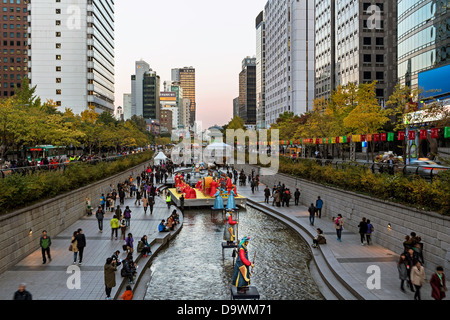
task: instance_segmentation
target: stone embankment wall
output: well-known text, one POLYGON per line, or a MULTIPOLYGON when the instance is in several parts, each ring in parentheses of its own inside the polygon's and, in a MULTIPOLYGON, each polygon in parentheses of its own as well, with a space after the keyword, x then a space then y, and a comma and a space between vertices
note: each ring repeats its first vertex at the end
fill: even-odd
POLYGON ((331 219, 339 214, 345 218, 345 228, 356 234, 359 230, 358 225, 363 217, 370 219, 375 229, 372 239, 375 243, 400 254, 403 250, 403 242, 406 235, 415 232, 421 237, 424 244, 424 258, 427 269, 431 271, 438 265, 443 266, 447 272, 450 272, 450 217, 443 216, 437 213, 423 211, 398 204, 377 199, 367 196, 335 188, 328 187, 312 182, 296 178, 285 174, 265 175, 263 170, 258 167, 249 165, 234 165, 238 171, 242 169, 248 174, 254 169, 256 173, 261 172, 261 182, 272 188, 280 182, 294 193, 297 187, 301 192, 301 203, 308 207, 320 196, 324 202, 324 207, 322 211, 322 219, 331 219))

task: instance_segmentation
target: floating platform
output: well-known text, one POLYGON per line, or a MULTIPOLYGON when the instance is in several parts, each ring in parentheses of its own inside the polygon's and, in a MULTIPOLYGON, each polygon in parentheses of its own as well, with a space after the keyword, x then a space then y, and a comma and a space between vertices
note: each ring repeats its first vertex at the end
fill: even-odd
MULTIPOLYGON (((199 190, 195 189, 197 197, 196 199, 184 199, 184 208, 195 207, 206 207, 211 208, 215 202, 215 198, 206 196, 199 190)), ((167 190, 170 192, 172 201, 176 206, 180 207, 181 202, 180 199, 183 194, 177 193, 176 188, 171 188, 167 190)), ((246 207, 245 206, 247 202, 247 198, 240 195, 238 195, 235 199, 236 206, 246 207)), ((228 198, 223 198, 224 205, 226 208, 228 198)))
POLYGON ((256 287, 251 287, 253 286, 248 287, 248 290, 244 293, 238 293, 237 287, 233 287, 235 286, 231 287, 231 299, 234 300, 260 300, 260 295, 256 287))

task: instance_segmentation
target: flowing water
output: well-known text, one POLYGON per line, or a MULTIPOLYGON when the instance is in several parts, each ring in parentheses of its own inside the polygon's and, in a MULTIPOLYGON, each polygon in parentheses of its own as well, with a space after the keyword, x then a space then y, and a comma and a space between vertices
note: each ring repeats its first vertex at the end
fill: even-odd
MULTIPOLYGON (((211 214, 209 210, 186 210, 184 214, 183 227, 180 233, 168 245, 165 249, 156 256, 150 269, 151 275, 145 298, 147 300, 229 300, 231 283, 234 269, 232 255, 234 249, 226 249, 224 259, 222 255, 222 247, 224 226, 221 213, 215 213, 211 214)), ((320 300, 324 299, 309 272, 308 265, 311 258, 308 246, 302 238, 293 231, 277 220, 251 208, 239 212, 239 227, 238 234, 239 238, 246 236, 251 238, 249 245, 249 260, 253 260, 256 251, 254 274, 251 279, 251 285, 257 287, 262 300, 320 300)))

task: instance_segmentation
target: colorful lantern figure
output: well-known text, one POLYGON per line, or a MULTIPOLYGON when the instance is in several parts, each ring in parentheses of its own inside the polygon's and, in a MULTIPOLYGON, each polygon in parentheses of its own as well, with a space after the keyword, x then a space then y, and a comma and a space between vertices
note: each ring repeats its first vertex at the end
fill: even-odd
POLYGON ((439 130, 438 128, 435 128, 431 129, 431 138, 434 139, 438 139, 439 137, 439 130))
POLYGON ((400 141, 404 141, 405 139, 405 133, 404 131, 400 131, 399 133, 398 131, 398 140, 400 141))
POLYGON ((426 130, 420 130, 420 140, 426 140, 428 135, 428 131, 426 130))
POLYGON ((238 252, 238 256, 235 265, 234 274, 232 280, 232 285, 236 287, 239 293, 244 293, 247 291, 250 284, 251 272, 250 267, 252 268, 255 266, 249 261, 248 254, 248 245, 250 238, 244 237, 239 244, 238 252))
POLYGON ((238 222, 233 220, 232 215, 232 210, 227 210, 226 218, 224 221, 225 225, 224 234, 224 240, 228 242, 227 243, 228 245, 233 244, 236 236, 236 226, 238 222))

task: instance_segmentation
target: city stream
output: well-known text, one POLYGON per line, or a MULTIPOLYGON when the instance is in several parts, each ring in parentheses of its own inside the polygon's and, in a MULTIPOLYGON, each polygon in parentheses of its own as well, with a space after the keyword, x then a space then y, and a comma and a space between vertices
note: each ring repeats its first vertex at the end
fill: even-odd
MULTIPOLYGON (((224 228, 222 213, 211 213, 209 209, 185 210, 182 231, 155 258, 150 268, 151 276, 146 291, 145 300, 230 300, 231 280, 234 272, 233 261, 233 249, 227 249, 222 256, 222 247, 224 228)), ((320 300, 324 299, 309 272, 308 265, 311 258, 307 243, 296 233, 277 220, 263 213, 251 208, 240 211, 238 219, 239 223, 238 232, 239 239, 246 235, 251 238, 249 245, 249 260, 255 260, 254 274, 251 279, 251 285, 256 286, 263 300, 320 300)))

